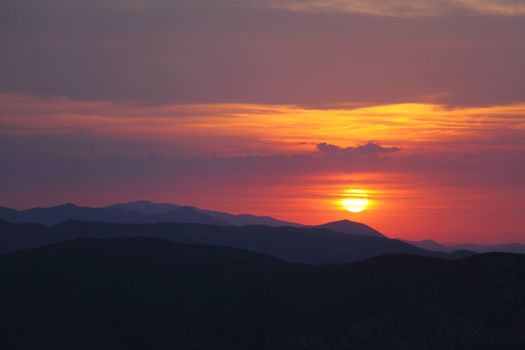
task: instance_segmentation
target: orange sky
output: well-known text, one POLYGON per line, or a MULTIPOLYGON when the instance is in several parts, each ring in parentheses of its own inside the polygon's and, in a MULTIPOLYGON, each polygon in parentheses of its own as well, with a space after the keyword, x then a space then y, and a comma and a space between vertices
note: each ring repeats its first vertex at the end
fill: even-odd
POLYGON ((85 206, 144 199, 271 216, 311 224, 345 218, 365 222, 393 237, 458 242, 525 242, 525 16, 525 5, 515 0, 243 0, 219 1, 139 0, 129 1, 39 0, 37 5, 27 1, 1 0, 0 75, 0 205, 21 208, 73 202, 85 206), (346 212, 340 202, 351 188, 366 192, 371 205, 358 214, 346 212))
MULTIPOLYGON (((88 205, 103 205, 116 201, 143 198, 198 206, 206 208, 275 216, 283 219, 311 224, 344 218, 366 222, 391 236, 411 239, 438 238, 446 242, 467 241, 495 242, 521 239, 525 226, 523 217, 525 190, 522 173, 525 135, 525 104, 479 107, 450 108, 435 103, 412 103, 381 105, 343 105, 320 108, 281 105, 239 104, 148 105, 119 102, 78 101, 65 98, 48 98, 3 93, 0 97, 3 108, 0 118, 3 138, 47 144, 50 138, 57 141, 35 153, 43 162, 55 156, 67 170, 72 158, 87 159, 90 167, 107 167, 101 157, 116 157, 115 180, 101 170, 94 171, 93 178, 85 179, 75 172, 62 183, 51 183, 43 189, 28 179, 26 185, 33 193, 29 196, 8 194, 6 205, 26 207, 72 201, 88 205), (370 205, 363 213, 348 213, 340 203, 349 189, 360 189, 366 192, 370 205), (138 174, 118 184, 118 174, 131 166, 138 174), (360 148, 370 142, 375 142, 376 149, 360 148), (328 150, 317 146, 322 143, 333 145, 328 150), (87 140, 85 145, 76 144, 75 138, 87 140), (147 161, 152 153, 161 158, 147 161), (147 165, 149 161, 153 170, 144 169, 147 165), (184 165, 175 166, 182 158, 184 165)), ((21 157, 36 157, 34 150, 19 153, 21 157)))

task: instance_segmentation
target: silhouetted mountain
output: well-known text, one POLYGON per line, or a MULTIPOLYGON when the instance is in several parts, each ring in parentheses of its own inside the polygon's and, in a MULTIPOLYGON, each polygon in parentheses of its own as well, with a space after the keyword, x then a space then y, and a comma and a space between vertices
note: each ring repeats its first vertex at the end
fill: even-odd
MULTIPOLYGON (((101 221, 135 223, 145 220, 145 216, 128 210, 115 208, 115 209, 80 207, 70 203, 62 205, 45 208, 36 208, 20 211, 10 211, 8 216, 1 217, 1 219, 12 222, 17 223, 27 222, 51 225, 69 220, 101 221)), ((5 212, 0 212, 1 216, 5 212)))
POLYGON ((191 207, 178 207, 180 208, 173 209, 163 213, 159 213, 153 214, 148 215, 149 222, 155 223, 156 222, 174 222, 191 223, 195 223, 215 225, 230 225, 227 221, 215 218, 200 211, 195 208, 191 207))
POLYGON ((383 234, 367 225, 360 223, 347 220, 342 220, 340 221, 331 222, 320 225, 314 227, 325 229, 327 229, 338 232, 353 234, 363 235, 377 237, 385 237, 383 234))
POLYGON ((0 219, 15 223, 36 223, 52 225, 70 220, 95 221, 118 223, 137 223, 172 222, 198 223, 220 225, 228 225, 228 222, 210 216, 191 207, 179 207, 173 208, 166 212, 146 214, 119 207, 94 208, 86 207, 80 207, 70 203, 46 208, 36 208, 19 211, 7 208, 1 208, 0 213, 0 219))
POLYGON ((452 250, 449 248, 433 240, 426 240, 414 241, 404 240, 405 242, 423 249, 434 251, 444 252, 448 252, 452 250))
POLYGON ((458 258, 446 254, 426 251, 398 240, 335 232, 330 230, 287 227, 245 226, 219 226, 177 223, 139 224, 117 224, 94 222, 69 221, 49 227, 40 225, 0 223, 0 252, 5 252, 68 240, 83 238, 149 237, 166 239, 180 243, 207 244, 238 248, 270 255, 291 262, 320 264, 350 262, 384 254, 398 253, 428 256, 458 258))
POLYGON ((472 251, 478 253, 500 252, 507 253, 512 253, 525 254, 525 244, 513 243, 507 244, 483 245, 471 244, 467 244, 451 245, 447 247, 450 250, 454 250, 463 249, 472 251))
POLYGON ((130 210, 148 215, 151 214, 160 214, 165 213, 172 210, 180 208, 180 206, 178 205, 167 203, 154 203, 150 201, 142 200, 138 200, 138 201, 122 203, 118 203, 107 206, 106 208, 118 208, 130 210))
POLYGON ((432 240, 414 241, 409 241, 405 240, 405 242, 423 249, 448 253, 460 250, 466 250, 477 253, 484 253, 497 252, 508 253, 525 254, 525 245, 517 243, 487 245, 475 244, 460 244, 444 245, 432 240))
POLYGON ((164 240, 136 239, 79 240, 0 256, 2 311, 0 315, 0 349, 126 349, 309 350, 313 349, 346 350, 396 350, 419 349, 434 350, 525 349, 525 255, 489 254, 452 261, 405 255, 387 255, 350 264, 317 266, 288 264, 263 255, 221 247, 175 244, 164 240))
POLYGON ((14 217, 18 214, 18 211, 14 209, 4 207, 0 207, 0 218, 4 219, 3 220, 10 221, 12 221, 8 219, 14 217))
POLYGON ((232 214, 224 212, 215 211, 207 210, 200 210, 210 216, 229 222, 232 225, 240 226, 253 225, 259 225, 275 227, 281 227, 286 226, 299 227, 303 225, 296 223, 279 220, 268 216, 259 216, 248 214, 232 214))
MULTIPOLYGON (((196 211, 220 220, 231 225, 242 226, 249 225, 280 226, 301 226, 300 224, 279 220, 266 216, 259 216, 247 214, 232 214, 225 212, 201 209, 193 207, 192 208, 196 211)), ((149 201, 142 200, 133 202, 113 204, 107 207, 110 208, 121 208, 136 211, 145 214, 161 214, 174 209, 181 208, 178 205, 165 203, 154 203, 149 201)))

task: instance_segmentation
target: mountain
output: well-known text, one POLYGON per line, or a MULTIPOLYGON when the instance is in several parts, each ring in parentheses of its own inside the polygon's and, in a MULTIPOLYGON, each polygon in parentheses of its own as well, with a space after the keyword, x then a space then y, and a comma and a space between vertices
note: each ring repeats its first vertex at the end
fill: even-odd
POLYGON ((0 253, 80 238, 102 238, 139 237, 160 238, 180 243, 207 244, 236 248, 270 255, 291 262, 317 264, 350 262, 385 254, 396 253, 448 258, 456 258, 471 254, 467 252, 456 255, 426 251, 401 241, 384 238, 350 234, 315 228, 311 229, 288 227, 246 226, 231 226, 173 223, 141 224, 121 224, 94 222, 69 221, 51 227, 35 224, 13 224, 6 222, 0 222, 0 253))
POLYGON ((153 223, 160 222, 174 222, 191 223, 195 223, 215 225, 230 225, 227 221, 213 217, 202 212, 192 207, 180 207, 167 211, 167 212, 151 214, 147 216, 149 222, 153 223))
POLYGON ((313 227, 324 229, 328 229, 333 231, 351 234, 366 235, 366 236, 381 237, 385 238, 385 236, 378 231, 374 229, 367 225, 360 223, 347 220, 337 221, 331 222, 316 226, 313 227))
POLYGON ((489 245, 473 244, 456 244, 444 245, 432 240, 414 241, 410 241, 406 240, 405 242, 423 249, 441 252, 451 252, 459 250, 466 250, 471 251, 477 253, 484 253, 497 252, 508 253, 525 254, 525 244, 514 243, 489 245))
POLYGON ((18 211, 14 209, 4 207, 0 207, 0 218, 4 219, 5 220, 13 222, 14 221, 8 219, 14 218, 17 214, 18 216, 18 211))
POLYGON ((232 225, 238 226, 255 225, 260 225, 274 227, 290 226, 294 227, 298 227, 303 226, 296 223, 279 220, 268 216, 259 216, 248 214, 232 214, 224 212, 207 210, 200 210, 210 216, 229 222, 232 225))
POLYGON ((0 256, 1 288, 0 349, 37 349, 134 349, 303 350, 319 349, 338 350, 420 349, 433 350, 505 350, 525 348, 525 255, 486 254, 453 261, 406 255, 386 255, 350 264, 312 266, 291 264, 263 255, 218 246, 184 245, 154 239, 132 238, 99 240, 89 239, 77 240, 0 256))
POLYGON ((508 253, 512 253, 525 254, 525 244, 513 243, 507 244, 484 245, 470 244, 466 244, 452 245, 448 246, 449 250, 453 250, 462 249, 468 250, 479 253, 499 252, 508 253))
MULTIPOLYGON (((194 207, 187 207, 192 208, 197 212, 199 212, 227 223, 231 225, 242 226, 248 225, 281 226, 302 226, 299 224, 280 220, 267 216, 258 216, 247 214, 232 214, 225 212, 201 209, 194 207)), ((106 208, 118 208, 136 211, 145 214, 160 214, 168 212, 168 211, 180 208, 180 205, 165 203, 156 203, 143 200, 133 202, 113 204, 106 208)))
MULTIPOLYGON (((423 249, 434 251, 443 252, 447 252, 452 251, 457 249, 451 249, 446 246, 439 243, 433 240, 427 240, 413 241, 405 240, 405 242, 423 249)), ((457 248, 460 249, 462 248, 457 248)))
POLYGON ((144 214, 148 215, 151 214, 162 214, 167 212, 173 210, 180 208, 181 206, 173 204, 165 203, 154 203, 149 201, 143 200, 139 200, 132 202, 118 203, 107 206, 106 208, 117 208, 130 210, 144 214))
POLYGON ((228 225, 228 222, 208 215, 191 207, 181 207, 171 208, 167 212, 146 214, 120 207, 108 207, 102 208, 80 207, 71 203, 45 208, 36 208, 19 211, 7 208, 0 208, 0 219, 15 223, 38 223, 48 225, 52 225, 70 220, 95 221, 118 223, 149 223, 169 221, 178 222, 210 224, 219 225, 228 225))

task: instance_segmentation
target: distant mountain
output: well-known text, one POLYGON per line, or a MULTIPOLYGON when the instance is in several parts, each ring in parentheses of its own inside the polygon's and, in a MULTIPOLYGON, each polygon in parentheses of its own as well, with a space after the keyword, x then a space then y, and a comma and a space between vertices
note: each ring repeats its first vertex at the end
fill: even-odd
POLYGON ((180 243, 206 244, 237 248, 270 255, 291 262, 319 264, 326 263, 340 263, 356 261, 379 255, 395 253, 447 258, 456 258, 471 254, 467 252, 454 255, 427 251, 397 240, 336 232, 317 228, 312 229, 287 227, 249 226, 231 226, 171 223, 145 224, 118 224, 94 222, 69 221, 51 227, 34 224, 13 224, 6 222, 0 222, 0 253, 80 238, 101 238, 144 237, 165 239, 180 243))
POLYGON ((386 255, 350 264, 313 266, 291 264, 263 255, 218 246, 184 245, 155 239, 133 238, 134 239, 77 240, 0 256, 1 288, 0 349, 101 349, 157 349, 300 350, 323 349, 397 350, 416 349, 439 350, 499 350, 524 349, 525 299, 525 255, 487 254, 451 261, 406 255, 386 255))
MULTIPOLYGON (((301 226, 300 224, 279 220, 273 218, 268 216, 257 216, 249 214, 232 214, 225 212, 201 209, 194 207, 187 207, 192 208, 197 212, 199 212, 227 223, 231 225, 241 226, 250 225, 256 225, 273 226, 277 227, 282 226, 301 226)), ((168 212, 168 211, 180 208, 180 205, 165 203, 156 203, 143 200, 133 202, 113 204, 106 208, 118 208, 136 211, 145 214, 160 214, 168 212)))
POLYGON ((232 214, 224 212, 215 211, 207 210, 200 210, 210 216, 229 222, 232 225, 238 226, 255 225, 260 225, 274 227, 280 227, 287 226, 298 227, 302 226, 301 224, 279 220, 268 216, 259 216, 248 214, 232 214))
POLYGON ((347 220, 342 220, 340 221, 336 221, 327 223, 320 225, 314 227, 325 229, 328 229, 333 231, 351 234, 366 235, 366 236, 381 237, 385 238, 385 236, 378 231, 374 229, 367 225, 360 223, 347 220))
POLYGON ((132 202, 118 203, 107 206, 106 208, 117 208, 130 210, 144 214, 148 215, 151 214, 162 214, 167 212, 173 210, 180 208, 181 206, 173 204, 165 203, 154 203, 149 201, 143 200, 139 200, 132 202))
POLYGON ((48 225, 52 225, 70 220, 93 221, 120 223, 140 223, 173 222, 196 223, 219 225, 228 225, 228 222, 208 215, 191 207, 178 207, 170 208, 167 212, 146 214, 121 207, 108 207, 102 208, 80 207, 73 204, 69 203, 67 204, 45 208, 36 208, 20 211, 7 208, 0 208, 0 219, 14 223, 38 223, 48 225))
POLYGON ((501 252, 506 253, 512 253, 525 254, 525 244, 513 243, 507 244, 484 245, 470 244, 466 244, 452 245, 448 246, 449 251, 452 250, 464 249, 479 253, 501 252))
POLYGON ((525 254, 525 244, 514 243, 504 244, 487 245, 473 244, 458 244, 444 245, 432 240, 412 241, 405 240, 405 242, 423 249, 434 251, 450 253, 451 252, 461 250, 466 250, 477 253, 484 253, 497 252, 508 253, 525 254))
POLYGON ((433 240, 427 240, 413 241, 405 240, 405 242, 423 249, 434 251, 443 252, 449 252, 455 250, 459 250, 457 249, 452 249, 445 246, 433 240))
POLYGON ((148 220, 147 222, 153 223, 164 222, 170 222, 193 223, 207 224, 214 225, 230 225, 227 221, 216 218, 206 214, 199 210, 195 208, 191 207, 179 207, 166 212, 151 214, 147 216, 148 220))

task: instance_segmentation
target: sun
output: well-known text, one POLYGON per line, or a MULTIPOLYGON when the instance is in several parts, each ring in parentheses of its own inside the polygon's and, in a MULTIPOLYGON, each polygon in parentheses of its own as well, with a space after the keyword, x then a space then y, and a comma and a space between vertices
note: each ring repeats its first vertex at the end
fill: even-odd
POLYGON ((349 198, 341 200, 341 203, 346 210, 353 213, 358 213, 364 211, 367 207, 369 203, 369 200, 365 198, 349 198))
POLYGON ((363 211, 369 206, 370 202, 368 198, 368 191, 361 189, 349 189, 345 191, 345 196, 341 201, 341 205, 348 211, 354 213, 358 213, 363 211))

